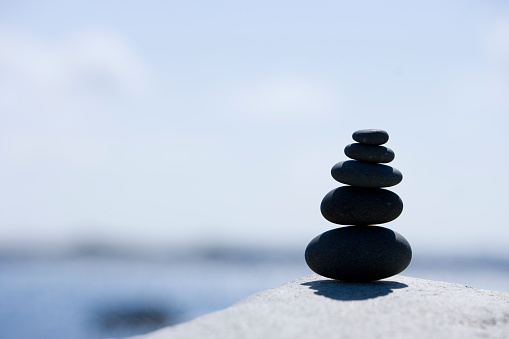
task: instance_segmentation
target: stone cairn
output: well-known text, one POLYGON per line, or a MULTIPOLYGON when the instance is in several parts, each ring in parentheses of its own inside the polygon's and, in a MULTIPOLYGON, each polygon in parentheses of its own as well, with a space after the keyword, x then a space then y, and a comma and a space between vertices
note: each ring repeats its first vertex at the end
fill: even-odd
POLYGON ((356 142, 345 147, 345 155, 354 160, 342 161, 333 166, 331 173, 334 180, 350 186, 341 186, 328 193, 323 199, 321 205, 321 214, 329 221, 336 224, 353 226, 337 228, 326 232, 313 239, 306 248, 305 257, 308 266, 319 275, 338 280, 353 282, 367 282, 386 278, 400 273, 409 265, 412 255, 411 247, 403 236, 387 228, 372 225, 390 222, 398 217, 402 212, 403 204, 399 196, 391 191, 382 188, 396 185, 402 181, 402 175, 399 170, 383 164, 391 162, 396 157, 392 150, 382 145, 390 139, 386 131, 378 129, 366 129, 354 132, 352 137, 356 142))

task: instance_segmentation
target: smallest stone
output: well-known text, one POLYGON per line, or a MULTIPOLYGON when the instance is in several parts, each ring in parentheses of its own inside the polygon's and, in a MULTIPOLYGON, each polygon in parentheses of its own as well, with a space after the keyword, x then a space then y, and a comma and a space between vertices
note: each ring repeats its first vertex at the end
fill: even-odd
POLYGON ((385 143, 389 140, 389 136, 387 132, 383 130, 379 129, 364 129, 353 132, 352 139, 362 144, 369 145, 381 145, 385 143))

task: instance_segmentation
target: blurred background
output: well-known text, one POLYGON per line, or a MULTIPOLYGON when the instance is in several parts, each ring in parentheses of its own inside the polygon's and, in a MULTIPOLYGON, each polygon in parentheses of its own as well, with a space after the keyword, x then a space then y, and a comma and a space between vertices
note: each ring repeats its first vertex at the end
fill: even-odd
POLYGON ((309 240, 335 226, 323 219, 318 208, 325 193, 340 185, 330 177, 330 167, 347 158, 342 152, 356 129, 383 128, 391 135, 387 144, 397 155, 391 164, 405 175, 401 184, 392 188, 406 204, 401 216, 386 226, 404 235, 413 247, 414 260, 403 274, 509 292, 509 3, 505 1, 255 1, 58 1, 0 0, 0 338, 83 338, 124 337, 184 321, 227 306, 245 296, 310 273, 302 256, 309 240))

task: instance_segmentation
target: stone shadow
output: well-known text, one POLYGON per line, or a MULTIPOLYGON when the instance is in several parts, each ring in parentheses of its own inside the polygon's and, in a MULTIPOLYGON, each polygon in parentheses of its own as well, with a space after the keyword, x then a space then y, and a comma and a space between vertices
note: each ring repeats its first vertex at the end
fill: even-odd
POLYGON ((314 294, 324 296, 336 300, 349 301, 370 299, 388 295, 393 292, 394 289, 399 289, 408 287, 408 285, 402 283, 391 281, 378 281, 366 283, 354 283, 335 280, 318 280, 300 284, 315 290, 314 294))

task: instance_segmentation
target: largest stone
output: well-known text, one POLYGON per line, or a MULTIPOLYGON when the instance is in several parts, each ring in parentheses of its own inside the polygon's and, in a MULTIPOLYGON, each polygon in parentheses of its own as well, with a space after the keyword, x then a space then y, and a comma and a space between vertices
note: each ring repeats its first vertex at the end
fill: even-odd
POLYGON ((327 220, 333 223, 345 225, 360 225, 379 224, 389 222, 397 218, 401 213, 403 209, 403 202, 397 194, 388 190, 377 188, 369 188, 349 186, 341 186, 329 192, 323 199, 321 205, 321 213, 327 220))
POLYGON ((307 247, 305 253, 305 259, 309 267, 316 273, 329 278, 345 281, 356 282, 367 282, 386 278, 400 273, 409 265, 412 255, 411 247, 405 238, 399 234, 387 228, 376 226, 351 226, 330 230, 314 238, 307 247))

